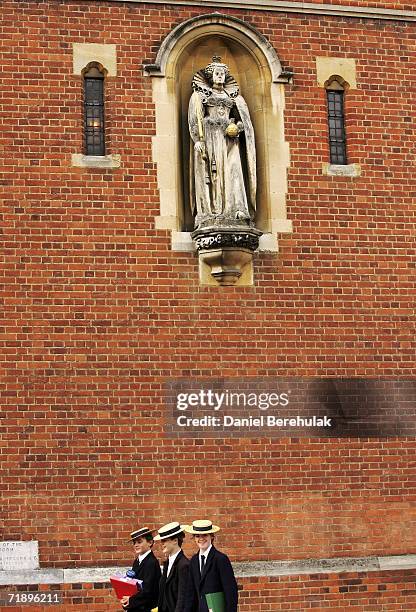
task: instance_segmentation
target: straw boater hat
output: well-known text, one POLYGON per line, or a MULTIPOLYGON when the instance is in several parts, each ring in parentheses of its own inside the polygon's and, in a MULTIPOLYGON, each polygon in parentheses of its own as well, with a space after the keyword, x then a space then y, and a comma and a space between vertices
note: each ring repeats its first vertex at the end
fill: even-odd
POLYGON ((142 528, 131 532, 129 541, 133 541, 141 537, 143 537, 149 534, 152 534, 152 531, 147 528, 142 528))
POLYGON ((154 536, 154 540, 162 540, 173 537, 183 532, 189 525, 182 525, 177 522, 172 522, 162 526, 158 531, 158 535, 154 536))
POLYGON ((194 535, 213 534, 219 531, 220 527, 213 525, 211 521, 207 520, 194 520, 190 526, 186 526, 185 529, 186 532, 194 535))

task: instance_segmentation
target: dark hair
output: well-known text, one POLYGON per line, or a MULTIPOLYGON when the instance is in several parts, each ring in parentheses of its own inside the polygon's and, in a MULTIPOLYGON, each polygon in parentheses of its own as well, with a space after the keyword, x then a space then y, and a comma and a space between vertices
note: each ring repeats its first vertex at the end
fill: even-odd
POLYGON ((174 535, 174 536, 166 538, 162 538, 166 540, 168 539, 171 540, 177 540, 178 542, 178 546, 181 547, 185 538, 185 534, 183 531, 179 533, 174 535))
MULTIPOLYGON (((215 534, 213 533, 207 533, 209 534, 205 534, 211 536, 211 542, 213 542, 215 538, 215 534)), ((198 535, 200 534, 194 533, 192 535, 193 539, 194 538, 198 535)))
POLYGON ((148 533, 137 537, 132 540, 133 544, 139 539, 143 538, 144 539, 148 542, 149 542, 151 546, 152 546, 154 542, 154 538, 152 533, 148 533))
POLYGON ((182 547, 183 542, 185 538, 185 533, 182 531, 181 533, 177 534, 177 538, 179 547, 182 547))

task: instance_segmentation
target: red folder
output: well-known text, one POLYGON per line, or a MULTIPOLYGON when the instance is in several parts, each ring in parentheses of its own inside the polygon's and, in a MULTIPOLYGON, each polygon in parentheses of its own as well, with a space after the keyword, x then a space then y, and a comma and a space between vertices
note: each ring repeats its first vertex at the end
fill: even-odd
POLYGON ((111 576, 110 579, 111 584, 115 591, 116 595, 119 600, 125 596, 131 596, 136 594, 140 590, 140 586, 136 579, 126 578, 118 576, 111 576))

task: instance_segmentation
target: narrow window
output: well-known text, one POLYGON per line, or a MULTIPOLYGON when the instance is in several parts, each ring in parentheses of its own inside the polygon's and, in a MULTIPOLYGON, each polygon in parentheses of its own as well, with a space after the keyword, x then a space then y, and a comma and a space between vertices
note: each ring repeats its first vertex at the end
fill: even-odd
POLYGON ((97 67, 91 67, 84 75, 84 125, 85 147, 85 154, 101 156, 105 155, 104 103, 104 75, 99 71, 97 67))
POLYGON ((345 126, 344 99, 345 91, 337 81, 333 81, 327 89, 328 122, 329 132, 330 160, 330 164, 347 165, 346 137, 345 126))

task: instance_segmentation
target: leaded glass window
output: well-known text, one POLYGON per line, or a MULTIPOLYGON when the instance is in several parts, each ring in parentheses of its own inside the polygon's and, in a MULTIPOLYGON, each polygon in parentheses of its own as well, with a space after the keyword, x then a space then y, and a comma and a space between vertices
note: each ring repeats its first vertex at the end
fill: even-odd
POLYGON ((330 160, 330 164, 347 165, 346 139, 345 124, 344 101, 344 90, 327 90, 328 120, 329 134, 330 160))
POLYGON ((84 75, 84 123, 85 155, 105 155, 105 136, 104 113, 104 76, 97 68, 93 67, 88 70, 84 75))

